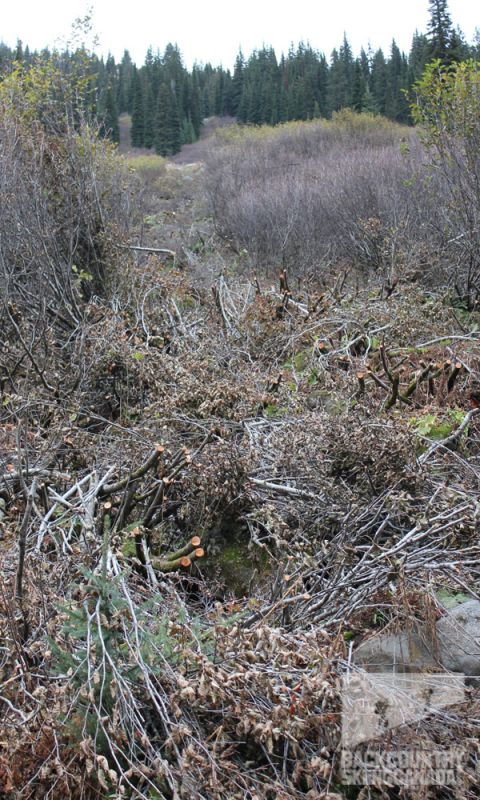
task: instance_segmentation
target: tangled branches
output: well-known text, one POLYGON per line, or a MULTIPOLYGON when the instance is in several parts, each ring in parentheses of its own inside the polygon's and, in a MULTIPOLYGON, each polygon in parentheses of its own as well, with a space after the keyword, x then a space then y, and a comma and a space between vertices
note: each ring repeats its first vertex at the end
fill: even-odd
MULTIPOLYGON (((4 558, 0 602, 5 641, 0 644, 1 788, 21 799, 123 797, 213 800, 240 798, 327 798, 339 793, 340 679, 351 666, 351 648, 371 631, 411 624, 415 618, 440 616, 437 590, 479 594, 478 504, 479 500, 478 379, 479 359, 476 315, 461 319, 440 297, 426 296, 410 282, 361 290, 344 275, 332 285, 294 286, 284 270, 273 287, 263 275, 243 283, 222 273, 212 284, 140 250, 126 288, 96 298, 76 286, 74 298, 81 314, 67 325, 42 313, 48 288, 43 288, 31 310, 10 305, 2 324, 0 442, 0 537, 4 558)), ((461 798, 472 796, 474 782, 467 778, 461 798)), ((28 300, 30 272, 21 297, 28 300)), ((435 726, 422 737, 441 735, 435 726)), ((109 269, 122 269, 110 255, 109 269)), ((466 724, 459 709, 458 731, 466 724)))

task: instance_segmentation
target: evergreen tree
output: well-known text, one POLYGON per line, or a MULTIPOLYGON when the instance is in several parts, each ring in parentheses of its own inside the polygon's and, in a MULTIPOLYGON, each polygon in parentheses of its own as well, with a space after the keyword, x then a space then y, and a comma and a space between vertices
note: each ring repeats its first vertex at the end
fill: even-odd
POLYGON ((368 85, 367 85, 364 96, 363 100, 363 104, 362 111, 363 112, 374 114, 378 114, 378 110, 373 96, 368 85))
POLYGON ((154 58, 153 49, 150 45, 146 53, 144 65, 146 70, 147 74, 151 77, 155 59, 154 58))
POLYGON ((352 109, 360 113, 363 110, 366 90, 366 83, 360 60, 356 59, 354 66, 354 70, 352 92, 352 109))
POLYGON ((155 122, 155 135, 154 144, 156 153, 163 156, 169 155, 170 149, 170 139, 169 130, 170 108, 171 93, 167 85, 163 83, 160 88, 157 101, 157 108, 155 122))
POLYGON ((9 47, 0 41, 0 77, 7 71, 11 64, 13 60, 13 54, 9 47))
POLYGON ((244 75, 245 63, 242 51, 240 50, 236 58, 232 80, 231 99, 231 111, 234 116, 237 115, 242 95, 244 83, 244 75))
POLYGON ((199 138, 202 122, 202 118, 200 98, 200 94, 198 74, 194 67, 192 73, 191 82, 190 105, 190 109, 189 118, 194 130, 195 138, 199 138))
POLYGON ((118 143, 120 142, 120 136, 118 118, 118 113, 116 99, 116 94, 111 84, 109 84, 106 92, 104 114, 102 129, 104 132, 113 142, 118 143))
POLYGON ((220 116, 225 116, 225 75, 223 70, 217 70, 215 86, 215 103, 214 107, 215 111, 215 115, 220 116))
POLYGON ((131 112, 131 108, 129 108, 129 102, 130 86, 132 74, 132 65, 129 53, 125 50, 121 61, 118 67, 118 78, 117 101, 118 113, 131 112))
POLYGON ((182 144, 182 126, 179 113, 178 101, 172 88, 165 83, 160 86, 157 104, 157 110, 155 122, 155 132, 154 143, 157 154, 164 156, 176 153, 180 151, 182 144))
POLYGON ((19 42, 12 49, 0 43, 0 76, 11 69, 15 58, 20 59, 27 69, 38 56, 46 59, 55 57, 67 79, 87 66, 88 78, 81 98, 76 101, 71 115, 74 120, 86 115, 98 121, 114 140, 118 140, 118 113, 129 112, 132 117, 131 141, 134 147, 154 147, 161 153, 177 152, 182 143, 191 142, 199 137, 203 117, 213 115, 234 115, 240 123, 278 124, 288 120, 303 120, 330 116, 332 112, 345 107, 382 114, 401 123, 411 123, 405 92, 422 76, 429 61, 437 57, 446 64, 480 57, 480 33, 469 47, 460 29, 453 29, 446 0, 429 0, 430 21, 427 34, 415 32, 408 60, 393 41, 388 59, 380 49, 375 53, 362 49, 358 58, 354 58, 346 35, 340 47, 332 52, 331 61, 301 41, 295 50, 293 44, 279 62, 271 46, 253 52, 246 62, 241 49, 237 56, 233 73, 210 64, 195 65, 190 73, 185 68, 177 45, 168 44, 163 55, 149 47, 143 66, 137 69, 126 50, 119 65, 110 54, 105 62, 80 48, 72 52, 50 54, 47 50, 33 54, 19 42))
POLYGON ((362 73, 366 86, 368 85, 370 78, 370 59, 362 46, 360 53, 360 62, 362 73))
POLYGON ((139 71, 134 66, 132 77, 132 116, 131 139, 131 143, 133 147, 143 147, 144 141, 144 102, 142 84, 140 78, 139 71))
POLYGON ((288 120, 288 98, 287 93, 283 84, 279 88, 278 92, 277 109, 278 122, 280 123, 284 122, 288 120))
POLYGON ((341 73, 341 68, 338 51, 335 47, 331 55, 329 71, 329 87, 327 103, 328 115, 337 110, 341 107, 338 97, 339 86, 343 88, 343 77, 341 73))
POLYGON ((231 103, 232 89, 232 76, 229 70, 224 72, 223 88, 222 105, 222 114, 225 116, 232 116, 232 107, 231 103))
POLYGON ((405 57, 400 51, 394 39, 392 42, 390 58, 386 65, 387 79, 387 85, 385 97, 385 114, 391 119, 395 121, 405 123, 409 121, 410 114, 405 92, 408 87, 408 63, 405 57))
POLYGON ((23 44, 21 40, 17 38, 16 49, 14 59, 16 61, 20 63, 22 62, 24 57, 23 48, 23 44))
POLYGON ((429 0, 429 10, 430 18, 427 29, 427 34, 430 46, 429 51, 429 60, 438 59, 445 63, 449 63, 451 60, 450 56, 451 48, 451 41, 453 30, 447 0, 429 0))
POLYGON ((196 137, 192 122, 190 120, 184 119, 182 126, 182 144, 190 144, 196 141, 196 137))
POLYGON ((469 47, 462 32, 458 26, 451 34, 450 43, 449 62, 460 62, 469 60, 472 56, 472 48, 469 47))
POLYGON ((475 31, 474 42, 471 49, 471 58, 480 61, 480 27, 477 27, 475 31))
POLYGON ((345 107, 351 107, 352 103, 353 76, 354 74, 354 60, 350 46, 344 34, 344 39, 339 51, 333 50, 329 79, 329 112, 336 111, 345 107))
POLYGON ((143 146, 147 148, 152 148, 154 144, 155 136, 156 100, 152 83, 147 90, 144 115, 144 129, 143 146))
POLYGON ((329 71, 327 59, 324 55, 320 55, 316 72, 316 86, 315 95, 320 115, 324 117, 328 114, 329 79, 329 71))
POLYGON ((183 65, 181 54, 177 46, 170 43, 166 46, 162 59, 163 73, 163 78, 172 88, 177 94, 177 99, 181 97, 182 93, 182 89, 186 71, 183 65))
POLYGON ((387 64, 382 50, 378 48, 373 57, 371 69, 371 77, 370 86, 376 110, 381 114, 385 114, 386 107, 388 79, 387 70, 387 64))
POLYGON ((428 62, 430 54, 430 44, 427 36, 416 31, 413 37, 408 61, 409 71, 409 85, 420 79, 428 62))
POLYGON ((171 93, 169 107, 168 131, 169 141, 169 150, 171 154, 176 154, 181 150, 182 144, 182 128, 178 102, 174 91, 172 89, 171 93))

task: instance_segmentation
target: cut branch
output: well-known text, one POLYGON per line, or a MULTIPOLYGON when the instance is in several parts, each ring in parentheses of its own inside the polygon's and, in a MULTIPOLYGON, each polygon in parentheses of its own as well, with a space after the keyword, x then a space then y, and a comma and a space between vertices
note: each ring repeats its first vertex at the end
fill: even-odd
POLYGON ((162 254, 168 255, 172 257, 176 257, 176 252, 169 249, 163 248, 158 248, 141 246, 131 245, 117 245, 122 249, 126 249, 143 252, 162 254))
POLYGON ((289 486, 280 484, 272 483, 268 481, 255 478, 250 478, 251 483, 260 488, 280 494, 288 495, 305 499, 324 502, 324 498, 320 496, 289 486))
POLYGON ((126 477, 114 483, 105 485, 100 492, 100 496, 103 497, 114 494, 124 489, 129 483, 142 477, 152 468, 157 464, 164 449, 162 446, 157 444, 152 452, 145 462, 138 469, 131 473, 126 477))

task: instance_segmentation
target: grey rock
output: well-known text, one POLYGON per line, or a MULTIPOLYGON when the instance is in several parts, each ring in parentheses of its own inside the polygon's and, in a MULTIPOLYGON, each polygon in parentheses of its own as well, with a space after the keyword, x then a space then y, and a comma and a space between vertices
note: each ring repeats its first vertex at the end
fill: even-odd
POLYGON ((415 630, 393 634, 388 634, 372 637, 358 647, 354 656, 355 664, 370 672, 389 672, 400 673, 417 672, 430 667, 438 666, 438 662, 434 659, 430 642, 425 639, 424 633, 418 625, 415 630))
POLYGON ((443 667, 450 671, 461 672, 468 676, 480 676, 480 601, 472 599, 452 609, 437 622, 436 629, 439 659, 443 667))
POLYGON ((480 601, 472 599, 450 610, 437 622, 434 630, 426 626, 417 625, 413 630, 376 636, 369 639, 358 647, 354 654, 354 663, 367 671, 403 673, 420 671, 431 668, 441 668, 453 672, 459 672, 471 677, 480 676, 480 601))

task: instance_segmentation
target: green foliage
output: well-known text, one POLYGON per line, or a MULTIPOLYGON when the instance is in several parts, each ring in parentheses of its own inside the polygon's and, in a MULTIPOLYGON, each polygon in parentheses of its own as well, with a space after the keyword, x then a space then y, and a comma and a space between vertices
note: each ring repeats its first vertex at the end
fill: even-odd
MULTIPOLYGON (((380 114, 400 122, 410 122, 404 91, 420 78, 426 63, 433 58, 440 58, 444 64, 476 57, 478 49, 467 44, 460 31, 453 29, 445 0, 430 0, 430 20, 428 35, 415 32, 408 59, 393 40, 389 57, 380 49, 373 53, 362 50, 356 58, 345 35, 339 48, 334 49, 329 60, 322 54, 301 42, 279 58, 271 46, 254 51, 247 60, 240 51, 236 59, 233 74, 221 67, 195 65, 190 73, 185 67, 180 52, 175 45, 167 44, 163 55, 149 47, 143 66, 135 66, 127 49, 118 64, 110 55, 106 62, 96 57, 86 43, 91 37, 91 21, 89 15, 75 23, 73 35, 63 53, 54 52, 45 56, 62 66, 63 84, 55 87, 53 95, 69 96, 73 114, 87 114, 102 124, 112 139, 117 142, 118 112, 132 114, 131 142, 134 147, 155 147, 155 126, 159 88, 165 83, 176 98, 179 130, 170 144, 171 152, 176 152, 176 146, 195 141, 199 136, 203 119, 211 115, 234 116, 242 123, 276 125, 289 120, 305 120, 330 117, 333 112, 346 108, 380 114)), ((3 45, 0 51, 0 74, 20 68, 27 72, 40 58, 19 44, 12 50, 3 45)))
POLYGON ((69 687, 76 702, 74 726, 71 724, 71 735, 75 735, 75 727, 82 738, 85 734, 97 737, 97 746, 105 754, 109 751, 105 739, 98 729, 98 720, 100 716, 111 714, 114 706, 118 679, 132 681, 139 680, 139 666, 132 658, 126 643, 123 621, 130 616, 129 606, 121 591, 120 582, 95 575, 81 568, 86 580, 85 586, 75 588, 75 592, 80 592, 83 599, 68 602, 56 608, 63 621, 60 633, 60 640, 52 638, 48 642, 54 657, 54 674, 69 676, 69 687))
POLYGON ((132 116, 131 139, 131 143, 133 147, 142 147, 144 143, 145 126, 143 89, 138 71, 134 68, 132 80, 132 116))
POLYGON ((446 589, 440 589, 435 593, 438 601, 445 609, 452 609, 465 602, 472 599, 469 595, 461 592, 452 592, 446 589))
POLYGON ((439 59, 428 65, 422 77, 413 87, 413 100, 411 106, 411 111, 415 122, 422 125, 424 132, 424 140, 428 147, 434 148, 440 157, 445 152, 453 140, 460 144, 468 161, 467 166, 473 167, 477 165, 480 130, 480 62, 471 60, 463 63, 456 63, 449 66, 443 66, 439 59))
MULTIPOLYGON (((137 705, 137 713, 145 699, 144 694, 145 674, 152 680, 161 681, 171 667, 186 663, 186 652, 189 648, 200 651, 209 658, 214 652, 212 635, 200 620, 186 616, 184 609, 180 607, 163 614, 164 600, 155 595, 146 601, 135 603, 127 590, 126 577, 111 577, 95 574, 83 567, 79 567, 85 581, 69 588, 72 599, 56 607, 62 624, 55 637, 48 638, 48 645, 54 657, 54 671, 57 676, 68 677, 68 693, 71 700, 65 719, 72 739, 91 737, 96 743, 96 751, 108 757, 110 753, 110 740, 102 724, 102 718, 118 719, 129 704, 137 705)), ((133 728, 129 735, 132 748, 137 748, 133 728)))
MULTIPOLYGON (((154 154, 149 155, 141 155, 127 158, 127 164, 132 170, 139 173, 144 178, 150 180, 154 180, 165 175, 166 167, 164 158, 154 154)), ((154 216, 148 214, 145 218, 146 224, 153 224, 155 220, 154 216)))
POLYGON ((60 134, 70 127, 78 125, 82 118, 92 122, 95 111, 94 82, 95 75, 92 71, 92 61, 86 52, 78 51, 68 61, 57 53, 37 58, 28 66, 22 63, 15 63, 11 71, 0 84, 0 101, 4 113, 13 115, 29 125, 40 124, 47 130, 60 134))
POLYGON ((411 419, 411 423, 415 431, 419 436, 431 439, 436 441, 447 438, 454 430, 457 426, 463 422, 465 414, 461 409, 448 409, 444 417, 436 413, 425 414, 420 417, 415 417, 411 419))
MULTIPOLYGON (((100 137, 101 132, 94 120, 94 102, 91 90, 91 60, 87 53, 79 52, 73 60, 67 60, 55 54, 36 59, 27 65, 17 65, 0 84, 0 159, 4 167, 2 174, 2 194, 12 196, 13 201, 2 205, 0 225, 2 230, 1 261, 4 266, 1 280, 8 281, 8 291, 26 306, 30 316, 42 303, 63 311, 75 327, 81 315, 80 304, 95 294, 105 296, 109 290, 110 269, 108 241, 114 228, 118 237, 129 226, 124 194, 118 190, 127 186, 124 164, 115 156, 114 148, 100 137), (21 219, 22 237, 17 236, 21 219)), ((0 295, 6 287, 1 284, 0 295)))
POLYGON ((480 157, 480 62, 472 60, 445 66, 439 59, 428 65, 422 78, 415 83, 411 100, 411 112, 414 121, 420 125, 423 141, 430 155, 432 176, 441 175, 448 192, 448 201, 442 209, 442 224, 445 234, 445 247, 452 252, 454 263, 458 262, 459 268, 454 274, 455 288, 460 299, 468 310, 473 310, 479 297, 480 257, 480 157))
POLYGON ((147 148, 153 148, 155 137, 155 112, 156 108, 155 95, 153 86, 150 86, 147 91, 146 103, 145 104, 144 127, 144 138, 143 145, 147 148))
POLYGON ((265 415, 269 418, 275 418, 285 416, 288 412, 288 408, 284 406, 280 406, 276 403, 268 403, 264 410, 265 415))
POLYGON ((301 372, 307 368, 310 354, 308 350, 303 350, 296 354, 293 358, 293 365, 296 371, 301 372))
POLYGON ((167 86, 163 84, 160 89, 158 97, 155 124, 155 138, 154 142, 157 155, 166 156, 171 152, 170 132, 169 128, 170 120, 170 109, 171 97, 170 92, 167 86))

